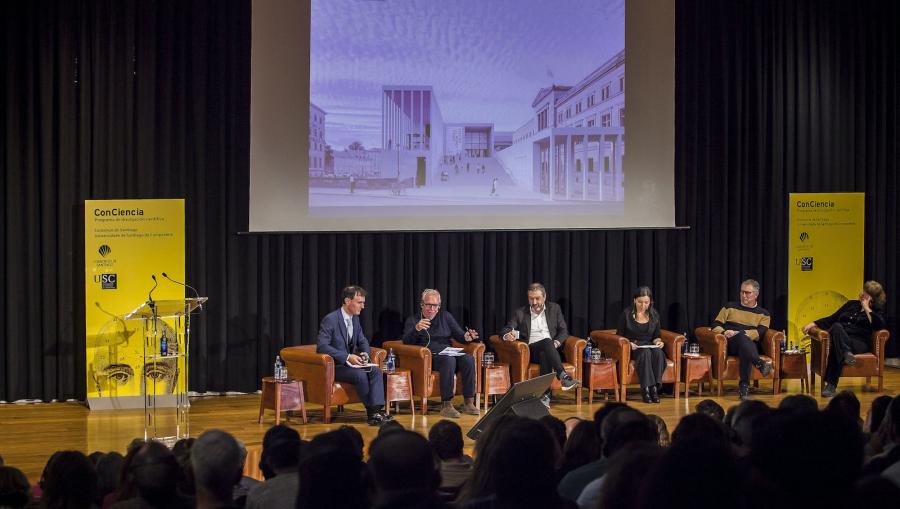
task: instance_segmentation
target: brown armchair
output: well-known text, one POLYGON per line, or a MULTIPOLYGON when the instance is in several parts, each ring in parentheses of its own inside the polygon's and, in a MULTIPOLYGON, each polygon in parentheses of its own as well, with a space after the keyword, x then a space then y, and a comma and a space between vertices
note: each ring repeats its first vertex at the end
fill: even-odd
MULTIPOLYGON (((616 330, 597 330, 590 333, 592 342, 597 346, 608 356, 616 360, 617 368, 621 390, 621 401, 626 401, 627 384, 640 383, 636 369, 636 363, 631 358, 632 347, 630 342, 627 338, 616 335, 616 330)), ((665 330, 661 330, 661 337, 666 358, 666 367, 663 374, 663 383, 674 383, 675 400, 680 399, 681 358, 685 337, 681 334, 665 330)))
MULTIPOLYGON (((303 345, 286 347, 280 351, 280 355, 286 366, 290 377, 296 379, 303 380, 306 403, 322 404, 325 424, 331 423, 331 406, 338 406, 340 410, 345 404, 361 402, 354 386, 350 383, 335 381, 334 376, 334 359, 329 355, 316 352, 316 345, 303 345)), ((384 350, 372 347, 371 352, 372 363, 381 364, 386 354, 384 350)))
MULTIPOLYGON (((397 362, 397 368, 410 370, 412 381, 412 390, 415 396, 422 398, 421 407, 422 415, 427 415, 427 398, 440 395, 440 373, 432 370, 432 352, 427 348, 422 346, 405 344, 400 340, 391 340, 382 342, 382 346, 385 350, 393 349, 397 362)), ((475 361, 476 397, 476 407, 480 407, 480 394, 482 380, 481 365, 485 345, 480 342, 460 343, 453 340, 452 345, 459 348, 463 348, 466 353, 473 356, 475 361)), ((455 393, 462 393, 461 381, 457 377, 455 393)))
MULTIPOLYGON (((536 377, 540 375, 540 364, 530 363, 530 353, 527 342, 521 341, 504 341, 499 335, 492 335, 489 339, 493 349, 497 355, 498 362, 509 365, 511 382, 515 383, 536 377)), ((587 343, 585 339, 570 335, 564 343, 564 352, 563 367, 570 376, 580 381, 583 375, 582 362, 582 353, 587 343)), ((561 386, 558 379, 554 378, 550 389, 560 390, 561 386)), ((576 387, 576 400, 580 405, 581 397, 581 386, 576 387)))
MULTIPOLYGON (((702 352, 711 355, 712 375, 718 382, 717 395, 721 397, 723 390, 723 380, 739 380, 739 357, 727 355, 727 340, 723 334, 714 332, 708 327, 700 327, 694 330, 702 352)), ((755 383, 762 378, 771 378, 773 382, 773 394, 780 393, 779 382, 781 362, 781 354, 780 347, 783 333, 770 328, 760 340, 762 351, 760 359, 771 362, 772 370, 769 377, 765 377, 756 369, 751 369, 751 378, 755 383)))
MULTIPOLYGON (((885 356, 885 344, 890 335, 888 330, 882 329, 872 333, 871 342, 871 351, 854 355, 857 361, 855 365, 843 365, 841 372, 841 377, 866 377, 866 385, 870 385, 873 376, 878 378, 878 391, 883 391, 883 376, 885 356)), ((824 376, 831 345, 831 339, 828 331, 813 327, 809 332, 811 340, 811 379, 810 392, 814 390, 816 375, 824 376)))

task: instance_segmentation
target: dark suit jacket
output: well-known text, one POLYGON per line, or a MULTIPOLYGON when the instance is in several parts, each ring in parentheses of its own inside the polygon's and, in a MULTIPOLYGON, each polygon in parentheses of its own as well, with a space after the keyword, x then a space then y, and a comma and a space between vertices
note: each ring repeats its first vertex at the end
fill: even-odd
MULTIPOLYGON (((553 339, 563 344, 568 338, 569 334, 565 320, 558 304, 549 301, 545 303, 545 315, 549 331, 553 339)), ((513 330, 519 330, 519 340, 528 343, 530 332, 531 320, 530 307, 526 305, 516 310, 514 314, 509 320, 507 324, 500 332, 501 340, 503 335, 513 330)))
POLYGON ((346 325, 340 308, 325 316, 321 322, 318 334, 316 352, 330 355, 337 365, 345 365, 349 354, 356 354, 363 352, 370 354, 370 348, 369 343, 362 330, 361 324, 358 316, 352 316, 353 337, 348 340, 346 325))

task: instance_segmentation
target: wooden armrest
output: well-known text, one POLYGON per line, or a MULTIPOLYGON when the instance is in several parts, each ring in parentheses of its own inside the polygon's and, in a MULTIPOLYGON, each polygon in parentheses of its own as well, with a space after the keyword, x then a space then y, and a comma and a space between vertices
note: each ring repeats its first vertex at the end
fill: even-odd
POLYGON ((311 348, 307 346, 284 347, 280 352, 281 358, 286 362, 300 363, 304 364, 315 365, 323 367, 335 364, 332 357, 323 353, 317 353, 314 346, 311 348))
POLYGON ((814 326, 808 333, 808 334, 812 341, 815 341, 820 343, 825 341, 830 340, 830 336, 828 332, 818 327, 814 326))
POLYGON ((587 343, 586 339, 570 335, 566 340, 563 347, 566 362, 576 367, 576 371, 580 371, 579 367, 583 358, 583 353, 587 343))
POLYGON ((779 361, 781 349, 781 341, 784 336, 784 334, 780 331, 769 328, 766 332, 765 336, 760 339, 763 353, 772 359, 775 364, 773 368, 780 366, 779 361))
POLYGON ((885 351, 885 345, 890 336, 889 330, 883 329, 873 332, 872 338, 872 351, 879 360, 879 366, 884 365, 885 351))
POLYGON ((668 359, 672 360, 679 365, 684 344, 686 340, 685 335, 662 329, 660 336, 665 346, 664 347, 665 353, 668 359))
POLYGON ((511 341, 504 341, 499 335, 491 335, 489 340, 493 349, 496 353, 498 362, 508 364, 510 371, 511 381, 514 382, 525 380, 527 373, 530 356, 528 345, 524 342, 519 340, 511 341))
POLYGON ((703 352, 709 354, 715 358, 720 358, 724 359, 727 349, 727 340, 723 334, 714 332, 708 327, 699 327, 695 329, 695 334, 703 352))
POLYGON ((391 340, 382 342, 382 348, 388 350, 393 349, 395 355, 398 361, 401 362, 415 360, 420 360, 431 357, 431 352, 426 347, 418 345, 408 345, 399 340, 391 340))

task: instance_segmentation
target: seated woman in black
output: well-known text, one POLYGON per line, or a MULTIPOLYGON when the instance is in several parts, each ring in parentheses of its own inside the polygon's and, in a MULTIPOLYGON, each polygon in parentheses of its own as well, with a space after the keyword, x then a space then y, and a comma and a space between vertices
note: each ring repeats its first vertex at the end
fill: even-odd
POLYGON ((635 361, 642 392, 642 398, 645 403, 659 403, 658 389, 661 385, 666 363, 665 355, 661 346, 659 317, 657 312, 652 307, 652 293, 649 287, 641 286, 634 293, 632 305, 623 311, 617 326, 617 335, 627 338, 631 343, 632 349, 631 356, 635 361), (638 346, 658 345, 656 348, 638 348, 638 346))
POLYGON ((843 365, 852 365, 856 363, 855 354, 871 351, 871 336, 873 332, 885 328, 885 321, 881 311, 886 301, 886 295, 881 284, 876 281, 867 281, 857 300, 848 301, 831 316, 815 320, 802 328, 803 332, 807 333, 814 327, 829 331, 831 339, 831 346, 823 379, 826 384, 822 392, 823 397, 834 396, 843 365))

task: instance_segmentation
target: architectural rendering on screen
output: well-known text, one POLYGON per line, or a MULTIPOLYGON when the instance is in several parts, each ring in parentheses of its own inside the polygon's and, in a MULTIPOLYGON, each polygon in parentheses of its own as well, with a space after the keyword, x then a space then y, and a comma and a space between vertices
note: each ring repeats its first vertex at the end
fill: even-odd
POLYGON ((310 213, 327 215, 339 208, 443 207, 542 204, 603 213, 622 213, 625 196, 625 121, 624 0, 445 0, 314 0, 312 4, 308 178, 310 213))

